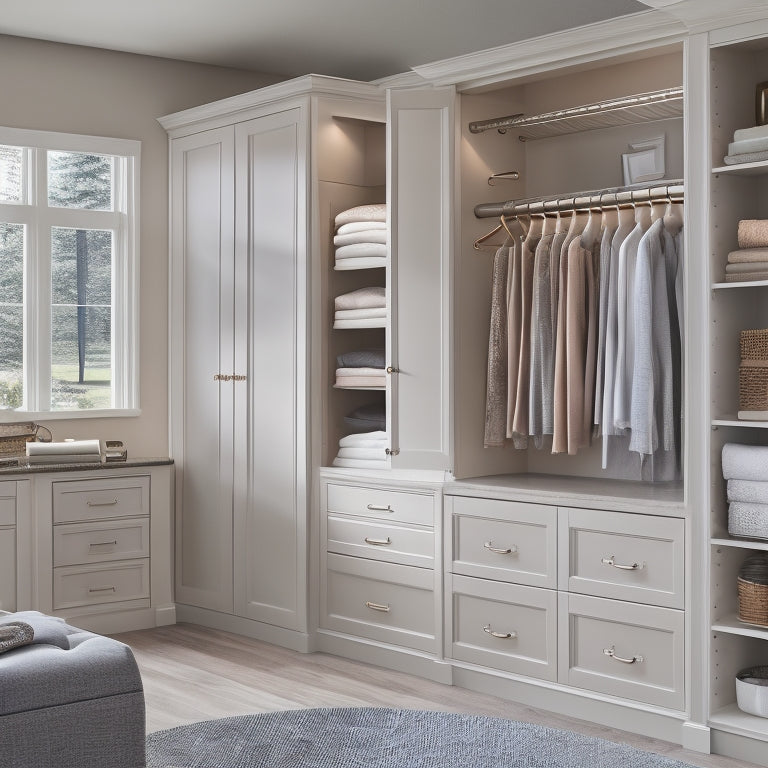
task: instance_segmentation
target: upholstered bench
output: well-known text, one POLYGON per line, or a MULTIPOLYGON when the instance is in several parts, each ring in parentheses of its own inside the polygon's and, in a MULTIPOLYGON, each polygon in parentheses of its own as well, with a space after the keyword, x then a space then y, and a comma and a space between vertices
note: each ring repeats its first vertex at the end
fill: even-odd
POLYGON ((31 642, 0 653, 0 764, 9 768, 143 768, 145 764, 145 712, 141 678, 130 648, 123 643, 69 626, 63 620, 32 611, 0 615, 0 630, 10 622, 24 622, 35 630, 31 642))

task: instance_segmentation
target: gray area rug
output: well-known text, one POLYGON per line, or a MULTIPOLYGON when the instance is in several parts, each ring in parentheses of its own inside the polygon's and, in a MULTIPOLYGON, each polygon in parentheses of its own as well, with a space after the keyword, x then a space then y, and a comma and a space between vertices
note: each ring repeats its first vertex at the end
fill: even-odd
POLYGON ((681 762, 619 744, 566 731, 498 718, 437 712, 378 708, 333 708, 283 711, 212 720, 150 734, 147 739, 147 768, 512 768, 693 768, 681 762))

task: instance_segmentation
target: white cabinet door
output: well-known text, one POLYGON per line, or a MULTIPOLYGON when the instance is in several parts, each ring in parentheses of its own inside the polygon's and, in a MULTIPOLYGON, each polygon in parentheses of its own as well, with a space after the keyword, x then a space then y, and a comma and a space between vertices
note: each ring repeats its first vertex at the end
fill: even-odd
POLYGON ((234 355, 234 130, 230 127, 200 133, 171 142, 172 254, 171 288, 173 309, 170 352, 172 451, 176 462, 177 492, 176 601, 219 611, 232 611, 232 539, 233 413, 234 381, 218 378, 236 373, 234 355))
POLYGON ((0 610, 12 612, 16 610, 16 595, 17 591, 16 576, 16 530, 12 527, 0 528, 0 610))
POLYGON ((305 611, 307 498, 306 433, 307 284, 306 279, 307 217, 307 128, 306 105, 236 124, 236 247, 238 268, 235 307, 238 333, 236 366, 239 373, 247 369, 247 382, 235 382, 235 613, 249 618, 290 629, 305 629, 305 611))
POLYGON ((389 92, 389 141, 390 175, 388 187, 390 224, 391 266, 388 282, 392 316, 389 349, 390 365, 400 371, 391 376, 390 399, 388 409, 392 447, 399 452, 393 456, 392 466, 417 469, 452 469, 450 405, 450 281, 455 160, 454 88, 394 91, 389 92))

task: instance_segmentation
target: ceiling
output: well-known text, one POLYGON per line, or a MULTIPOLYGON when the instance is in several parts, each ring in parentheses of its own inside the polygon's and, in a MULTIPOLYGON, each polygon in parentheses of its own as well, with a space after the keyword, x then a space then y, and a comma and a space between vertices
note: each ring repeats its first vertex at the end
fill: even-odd
POLYGON ((65 0, 26 0, 3 3, 0 34, 12 35, 237 68, 292 77, 310 73, 347 77, 366 81, 404 72, 414 66, 642 11, 655 3, 632 0, 153 0, 65 0))

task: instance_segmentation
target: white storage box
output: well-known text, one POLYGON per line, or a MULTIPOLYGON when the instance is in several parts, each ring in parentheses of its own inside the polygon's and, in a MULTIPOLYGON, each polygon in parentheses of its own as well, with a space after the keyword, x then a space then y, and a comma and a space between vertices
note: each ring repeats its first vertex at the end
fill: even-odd
POLYGON ((746 713, 762 717, 768 717, 768 666, 758 666, 743 670, 737 674, 736 681, 737 706, 746 713))

